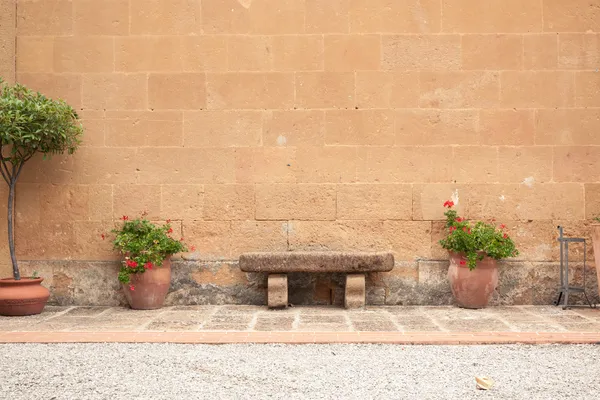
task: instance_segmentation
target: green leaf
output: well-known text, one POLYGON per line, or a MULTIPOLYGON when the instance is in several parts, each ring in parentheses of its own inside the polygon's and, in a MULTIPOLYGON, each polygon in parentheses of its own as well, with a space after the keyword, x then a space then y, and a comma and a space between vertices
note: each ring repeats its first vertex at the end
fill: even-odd
POLYGON ((168 224, 160 226, 154 224, 144 218, 132 220, 125 220, 121 228, 112 230, 112 232, 115 236, 113 243, 115 250, 119 251, 126 259, 122 264, 119 274, 119 281, 126 283, 130 283, 130 275, 136 273, 142 273, 146 271, 146 266, 149 262, 152 267, 160 267, 165 259, 172 254, 189 251, 186 246, 182 241, 176 240, 169 236, 172 227, 168 224))
POLYGON ((9 148, 9 155, 3 153, 2 158, 14 165, 20 165, 35 153, 42 153, 45 157, 52 154, 72 153, 80 146, 83 130, 76 113, 68 104, 61 100, 53 100, 20 84, 9 85, 0 80, 0 145, 4 148, 9 148))
POLYGON ((450 209, 445 212, 446 222, 447 236, 438 242, 445 249, 453 252, 466 254, 468 267, 472 270, 476 267, 476 263, 481 260, 486 256, 496 259, 501 259, 511 257, 516 257, 519 253, 513 241, 509 236, 502 228, 498 228, 492 224, 480 221, 474 222, 464 220, 460 218, 455 210, 450 209))

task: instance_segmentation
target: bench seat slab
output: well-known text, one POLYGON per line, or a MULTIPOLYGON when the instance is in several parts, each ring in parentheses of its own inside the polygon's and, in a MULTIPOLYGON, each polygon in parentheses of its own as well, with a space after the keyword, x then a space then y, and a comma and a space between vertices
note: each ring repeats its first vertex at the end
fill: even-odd
POLYGON ((394 255, 390 252, 319 252, 307 251, 305 252, 279 252, 247 253, 240 255, 239 262, 242 271, 247 272, 284 273, 295 272, 324 273, 351 273, 382 272, 391 271, 394 266, 394 255))

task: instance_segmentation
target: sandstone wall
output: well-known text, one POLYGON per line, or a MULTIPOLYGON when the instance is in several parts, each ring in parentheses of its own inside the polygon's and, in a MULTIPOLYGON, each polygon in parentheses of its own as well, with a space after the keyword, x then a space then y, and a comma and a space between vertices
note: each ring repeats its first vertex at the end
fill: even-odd
POLYGON ((0 75, 4 80, 12 83, 15 78, 15 61, 16 51, 15 47, 16 33, 16 4, 15 0, 0 0, 0 75))
MULTIPOLYGON (((199 249, 184 258, 170 298, 171 302, 264 302, 264 277, 241 274, 234 262, 245 251, 328 249, 394 250, 398 265, 392 273, 371 276, 370 302, 439 304, 450 301, 444 278, 446 253, 437 244, 442 232, 442 203, 453 195, 466 218, 494 218, 507 224, 521 251, 520 257, 505 264, 497 303, 549 303, 558 280, 556 226, 562 223, 568 234, 588 236, 587 220, 600 213, 600 0, 592 0, 60 0, 18 0, 17 80, 49 95, 63 97, 80 111, 86 128, 85 145, 74 157, 35 161, 24 171, 18 191, 17 252, 25 267, 45 271, 58 303, 100 303, 120 302, 114 283, 114 256, 108 242, 100 239, 118 217, 147 211, 153 220, 173 219, 178 234, 199 249)), ((336 277, 297 277, 296 302, 338 302, 340 286, 336 277)), ((584 255, 576 249, 572 257, 580 262, 584 255)))
MULTIPOLYGON (((0 75, 6 82, 13 83, 15 79, 15 69, 16 51, 15 47, 16 37, 16 0, 0 0, 0 75)), ((0 232, 7 232, 7 208, 6 208, 8 192, 4 181, 0 181, 0 232)), ((8 246, 4 237, 0 246, 0 276, 10 276, 11 270, 9 263, 9 257, 8 246)))

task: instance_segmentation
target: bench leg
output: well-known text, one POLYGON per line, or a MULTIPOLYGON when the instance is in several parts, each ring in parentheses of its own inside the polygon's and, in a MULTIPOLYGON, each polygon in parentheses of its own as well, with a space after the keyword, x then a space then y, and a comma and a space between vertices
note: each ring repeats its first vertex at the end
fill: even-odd
POLYGON ((269 274, 268 279, 268 308, 283 308, 287 307, 288 303, 288 289, 287 274, 269 274))
POLYGON ((360 308, 365 306, 365 274, 346 274, 345 297, 345 308, 360 308))

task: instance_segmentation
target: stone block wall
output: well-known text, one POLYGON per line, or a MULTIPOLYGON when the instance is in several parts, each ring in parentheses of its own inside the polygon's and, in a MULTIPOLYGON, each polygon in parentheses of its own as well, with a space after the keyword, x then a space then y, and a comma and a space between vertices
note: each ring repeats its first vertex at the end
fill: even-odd
POLYGON ((6 81, 11 83, 14 82, 15 76, 15 72, 16 50, 15 46, 16 40, 16 0, 0 0, 0 76, 6 81))
MULTIPOLYGON (((9 83, 13 83, 15 79, 16 67, 16 50, 15 46, 16 40, 16 0, 0 0, 0 78, 9 83)), ((7 232, 7 203, 8 189, 2 179, 0 187, 0 232, 7 232)), ((8 265, 10 260, 8 246, 7 242, 4 239, 0 245, 0 271, 2 276, 10 276, 10 271, 12 271, 8 265)))
MULTIPOLYGON (((174 220, 176 233, 198 248, 177 264, 170 302, 264 302, 265 277, 242 274, 234 263, 245 251, 294 250, 393 250, 398 263, 393 272, 370 276, 370 303, 435 304, 451 302, 444 278, 446 254, 437 243, 442 233, 443 201, 453 197, 463 217, 504 221, 522 252, 518 258, 503 264, 503 277, 496 301, 503 304, 549 303, 558 275, 557 225, 564 225, 568 235, 588 236, 589 219, 600 214, 600 0, 577 0, 17 0, 16 78, 21 82, 52 96, 63 97, 79 110, 86 130, 84 145, 75 156, 33 161, 23 172, 17 195, 17 249, 25 267, 46 271, 57 303, 102 304, 120 301, 113 278, 116 259, 108 242, 100 239, 123 214, 133 216, 145 210, 154 221, 174 220)), ((299 303, 339 303, 340 280, 333 276, 291 278, 290 298, 299 303)), ((574 261, 594 258, 575 250, 574 261)))

